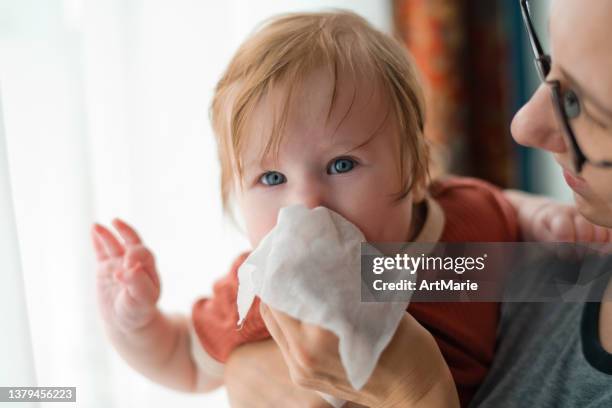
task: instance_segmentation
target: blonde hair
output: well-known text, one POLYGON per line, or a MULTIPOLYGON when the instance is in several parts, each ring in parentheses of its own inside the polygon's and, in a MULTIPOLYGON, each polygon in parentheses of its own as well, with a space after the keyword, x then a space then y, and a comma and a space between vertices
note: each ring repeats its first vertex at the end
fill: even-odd
POLYGON ((325 67, 332 73, 334 86, 330 112, 333 108, 339 69, 347 69, 355 76, 357 72, 366 73, 365 79, 373 78, 381 84, 392 101, 393 113, 399 129, 400 143, 398 166, 401 178, 401 189, 397 194, 397 199, 403 199, 414 186, 426 184, 429 153, 423 134, 424 122, 423 97, 414 66, 405 48, 396 40, 372 27, 365 19, 349 11, 331 11, 311 13, 295 13, 278 16, 267 21, 249 38, 240 46, 216 87, 210 111, 212 125, 217 141, 221 167, 221 190, 224 209, 227 211, 235 175, 242 181, 243 166, 241 156, 246 136, 244 130, 257 104, 268 91, 279 84, 289 84, 283 88, 286 95, 283 111, 274 126, 262 157, 273 148, 276 156, 283 137, 283 128, 287 121, 289 103, 292 96, 292 85, 302 83, 305 77, 315 69, 325 67))

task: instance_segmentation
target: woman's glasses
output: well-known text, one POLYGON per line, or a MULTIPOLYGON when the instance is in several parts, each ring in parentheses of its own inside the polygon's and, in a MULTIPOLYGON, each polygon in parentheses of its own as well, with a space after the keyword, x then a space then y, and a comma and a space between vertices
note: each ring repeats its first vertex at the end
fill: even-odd
POLYGON ((559 81, 546 80, 551 68, 551 56, 544 53, 531 19, 528 0, 520 0, 522 14, 525 27, 528 33, 535 60, 535 64, 541 81, 551 89, 552 101, 562 129, 562 133, 570 149, 574 173, 580 173, 586 162, 596 167, 612 167, 612 134, 601 129, 593 129, 589 132, 575 133, 570 122, 576 120, 581 117, 582 107, 577 94, 572 90, 562 90, 559 81))

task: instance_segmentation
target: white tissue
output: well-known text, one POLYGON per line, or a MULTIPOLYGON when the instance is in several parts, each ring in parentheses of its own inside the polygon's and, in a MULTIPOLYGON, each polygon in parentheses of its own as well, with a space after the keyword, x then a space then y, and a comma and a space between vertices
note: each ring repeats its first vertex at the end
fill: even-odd
POLYGON ((255 297, 259 296, 262 302, 306 323, 314 324, 329 330, 338 336, 340 357, 351 385, 358 390, 367 382, 382 352, 394 334, 409 302, 381 303, 361 303, 360 247, 365 238, 358 228, 338 214, 324 207, 320 207, 310 210, 301 205, 281 208, 276 226, 242 264, 238 272, 239 284, 237 300, 240 322, 244 319, 255 297))

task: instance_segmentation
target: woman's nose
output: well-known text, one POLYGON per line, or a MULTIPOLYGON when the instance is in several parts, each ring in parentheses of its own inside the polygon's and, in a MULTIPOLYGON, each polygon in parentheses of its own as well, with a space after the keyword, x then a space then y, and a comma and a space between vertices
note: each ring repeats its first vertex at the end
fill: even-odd
POLYGON ((550 91, 545 84, 541 85, 526 104, 519 110, 512 121, 511 130, 512 135, 516 142, 522 145, 547 150, 554 153, 565 153, 567 150, 567 146, 557 119, 555 114, 550 91))

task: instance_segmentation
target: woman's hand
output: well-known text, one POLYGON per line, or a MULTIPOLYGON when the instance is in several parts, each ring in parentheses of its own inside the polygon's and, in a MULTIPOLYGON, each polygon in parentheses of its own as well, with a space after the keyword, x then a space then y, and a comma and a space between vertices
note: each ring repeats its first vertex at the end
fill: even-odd
POLYGON ((448 407, 459 406, 458 395, 450 372, 432 335, 407 313, 406 313, 390 343, 382 354, 370 379, 362 389, 357 391, 352 388, 348 381, 338 353, 338 339, 334 334, 317 326, 305 324, 281 312, 268 307, 261 302, 261 314, 267 327, 278 346, 288 369, 291 380, 297 385, 329 394, 342 399, 373 407, 448 407))
POLYGON ((331 406, 319 396, 316 392, 302 388, 292 382, 286 365, 278 347, 273 340, 264 341, 244 344, 232 352, 226 364, 224 372, 224 381, 231 406, 235 408, 260 408, 276 407, 299 408, 330 408, 331 406))

